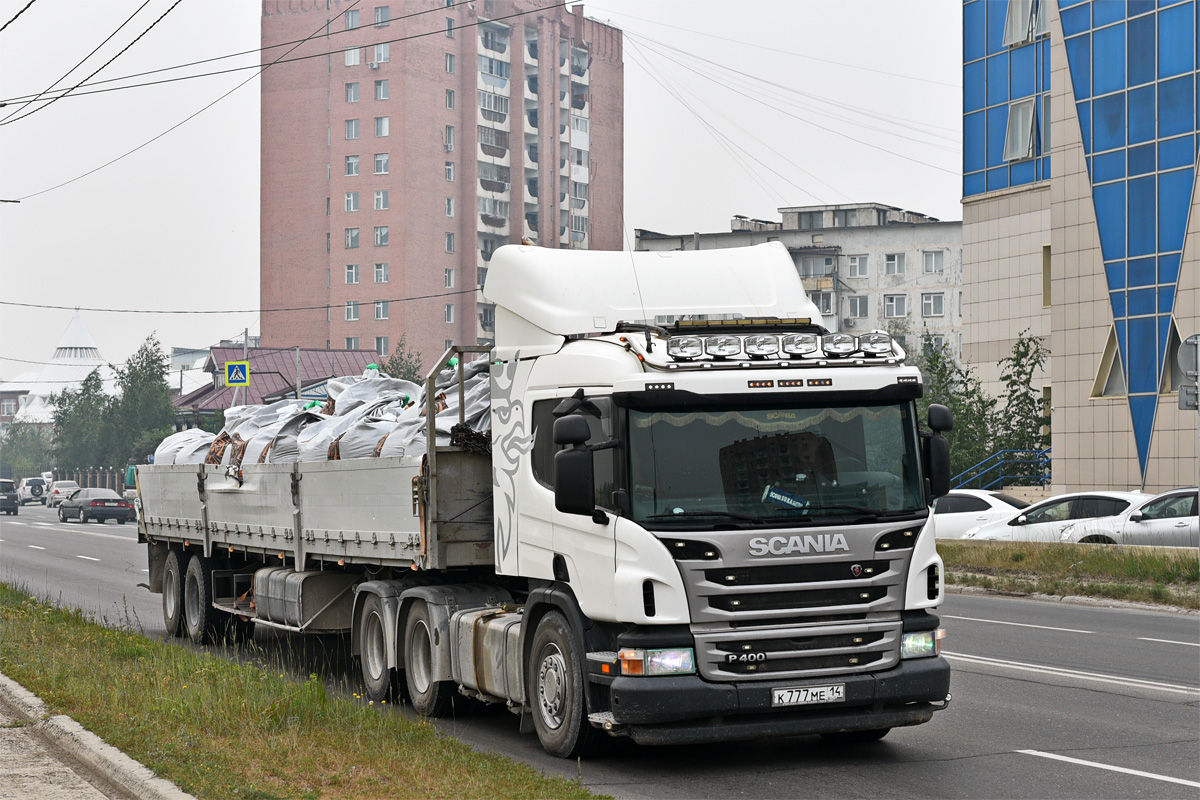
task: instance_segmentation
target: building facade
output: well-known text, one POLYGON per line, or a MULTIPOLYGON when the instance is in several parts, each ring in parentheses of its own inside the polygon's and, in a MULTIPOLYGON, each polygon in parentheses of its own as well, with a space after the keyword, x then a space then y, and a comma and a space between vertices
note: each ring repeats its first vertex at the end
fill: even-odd
POLYGON ((452 4, 439 0, 366 4, 264 0, 262 21, 263 63, 276 63, 262 73, 261 262, 262 345, 272 347, 371 349, 386 357, 403 334, 428 365, 450 343, 488 343, 495 316, 480 292, 491 253, 501 245, 526 240, 543 247, 621 249, 623 176, 623 79, 621 31, 582 16, 582 7, 541 9, 531 0, 490 0, 452 4))
POLYGON ((769 241, 781 241, 791 253, 806 290, 822 313, 828 329, 849 331, 887 330, 904 338, 905 349, 944 348, 957 360, 961 360, 962 300, 962 271, 961 222, 943 222, 930 216, 871 203, 780 208, 781 223, 735 217, 728 232, 672 235, 637 229, 637 250, 682 250, 748 246, 769 241))
POLYGON ((964 356, 995 387, 997 360, 1007 354, 1021 329, 1045 338, 1052 354, 1048 371, 1040 378, 1051 413, 1055 488, 1169 488, 1197 481, 1196 416, 1176 408, 1181 372, 1176 361, 1180 341, 1198 330, 1200 307, 1196 249, 1198 215, 1193 214, 1198 118, 1196 0, 1125 3, 1081 0, 965 0, 964 5, 964 356))

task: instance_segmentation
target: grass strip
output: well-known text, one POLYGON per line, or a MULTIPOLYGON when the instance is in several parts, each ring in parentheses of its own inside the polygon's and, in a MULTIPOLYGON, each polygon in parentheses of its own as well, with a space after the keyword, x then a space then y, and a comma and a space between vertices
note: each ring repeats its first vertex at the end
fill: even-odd
POLYGON ((946 566, 946 583, 1026 594, 1074 595, 1167 605, 1190 609, 1200 609, 1200 551, 1193 549, 1022 542, 1003 542, 956 540, 939 540, 936 546, 946 566))
POLYGON ((302 681, 283 672, 149 639, 134 631, 102 626, 79 611, 58 608, 0 582, 0 670, 42 698, 51 712, 67 714, 110 743, 199 798, 370 798, 421 797, 595 798, 580 782, 545 776, 530 766, 492 753, 480 753, 406 714, 385 713, 355 696, 338 697, 315 674, 302 681))

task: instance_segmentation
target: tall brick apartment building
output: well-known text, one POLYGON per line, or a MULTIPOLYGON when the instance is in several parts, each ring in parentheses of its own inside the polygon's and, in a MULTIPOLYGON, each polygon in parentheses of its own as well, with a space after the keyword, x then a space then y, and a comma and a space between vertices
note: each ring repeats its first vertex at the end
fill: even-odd
POLYGON ((261 232, 261 308, 316 308, 300 311, 263 311, 262 346, 372 348, 387 356, 401 335, 430 362, 449 343, 489 342, 495 313, 479 293, 493 249, 526 238, 543 247, 611 249, 622 248, 623 138, 622 32, 583 16, 582 7, 542 9, 548 0, 427 0, 347 2, 340 0, 265 0, 262 8, 263 63, 281 60, 262 75, 261 232))

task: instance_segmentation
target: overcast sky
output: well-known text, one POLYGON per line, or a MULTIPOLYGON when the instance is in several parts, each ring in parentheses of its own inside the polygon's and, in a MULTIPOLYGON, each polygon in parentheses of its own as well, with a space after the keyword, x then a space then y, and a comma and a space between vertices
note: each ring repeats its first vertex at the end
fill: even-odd
MULTIPOLYGON (((258 0, 180 0, 62 0, 38 0, 14 19, 30 0, 0 0, 0 63, 0 149, 0 199, 22 202, 0 204, 0 302, 87 308, 232 312, 216 314, 81 313, 106 359, 121 363, 153 332, 166 347, 202 347, 258 328, 259 83, 251 71, 85 95, 86 88, 38 110, 18 102, 53 85, 71 86, 89 75, 172 9, 138 41, 90 80, 100 81, 255 49, 261 36, 258 0), (146 2, 144 8, 105 44, 101 43, 146 2)), ((949 219, 961 219, 961 3, 957 0, 741 0, 606 0, 585 6, 585 14, 625 30, 625 223, 629 247, 635 227, 670 233, 727 230, 733 214, 776 220, 780 206, 876 201, 949 219)), ((0 380, 12 379, 48 360, 73 311, 0 305, 0 380)), ((198 72, 258 62, 251 54, 183 71, 198 72)), ((163 80, 185 73, 174 70, 130 81, 163 80)))

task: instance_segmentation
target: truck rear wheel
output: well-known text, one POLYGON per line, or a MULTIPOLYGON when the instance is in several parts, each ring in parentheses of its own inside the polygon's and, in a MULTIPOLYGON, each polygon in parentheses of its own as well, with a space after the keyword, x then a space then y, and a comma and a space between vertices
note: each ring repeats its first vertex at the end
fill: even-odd
POLYGON ((417 600, 411 605, 406 618, 404 640, 405 680, 413 709, 425 716, 441 716, 450 709, 456 692, 454 681, 434 681, 433 660, 433 628, 428 607, 424 601, 417 600))
POLYGON ((549 612, 539 623, 533 638, 527 672, 530 687, 529 701, 533 707, 534 726, 543 747, 548 753, 565 758, 583 757, 595 752, 604 741, 605 735, 588 722, 581 667, 583 659, 580 647, 565 618, 557 612, 549 612))
POLYGON ((388 666, 386 624, 380 600, 376 595, 369 595, 364 601, 362 615, 360 621, 360 663, 363 681, 367 698, 374 701, 381 701, 387 698, 391 685, 392 671, 388 666))
POLYGON ((211 559, 198 555, 194 555, 189 559, 185 574, 184 587, 184 627, 189 638, 196 644, 208 644, 216 639, 219 612, 212 607, 212 568, 211 559))
POLYGON ((164 625, 168 636, 177 637, 182 634, 182 629, 186 554, 180 550, 169 550, 164 567, 162 594, 164 625))

